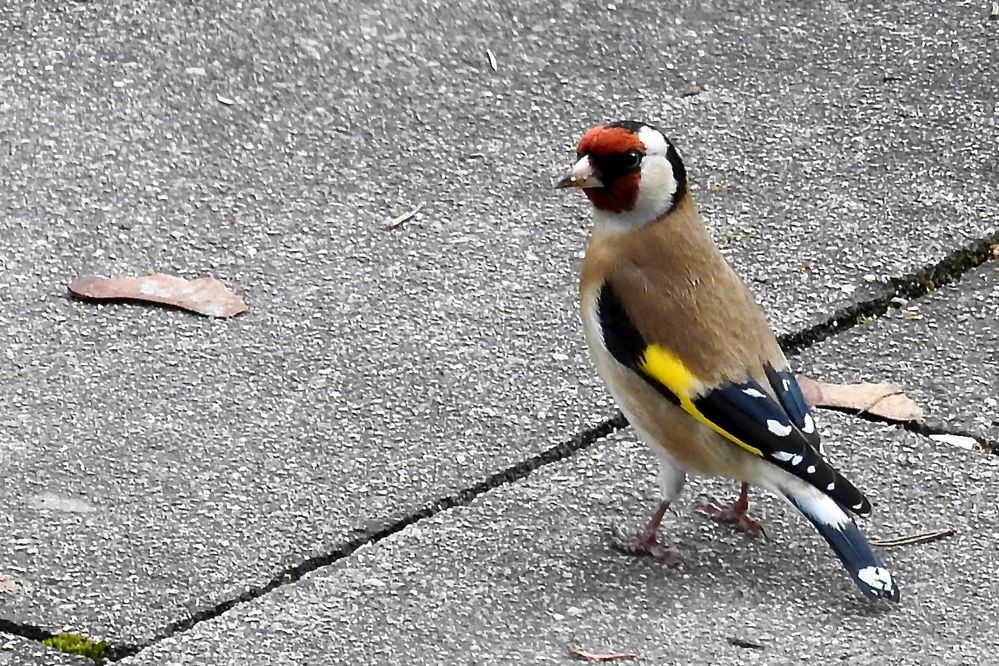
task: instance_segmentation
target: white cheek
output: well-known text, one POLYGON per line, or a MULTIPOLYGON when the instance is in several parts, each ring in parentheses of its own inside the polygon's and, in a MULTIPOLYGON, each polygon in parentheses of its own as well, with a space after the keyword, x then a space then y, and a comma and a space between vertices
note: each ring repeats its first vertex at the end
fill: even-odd
POLYGON ((636 211, 641 208, 646 211, 664 212, 672 204, 672 200, 677 188, 671 165, 664 156, 649 155, 643 160, 639 188, 639 193, 635 207, 636 211))

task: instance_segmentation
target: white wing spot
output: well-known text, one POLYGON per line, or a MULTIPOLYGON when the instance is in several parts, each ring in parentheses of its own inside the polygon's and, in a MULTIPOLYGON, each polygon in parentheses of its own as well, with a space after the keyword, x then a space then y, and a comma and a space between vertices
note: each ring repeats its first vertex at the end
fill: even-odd
POLYGON ((789 380, 785 378, 782 381, 783 390, 785 391, 789 391, 790 389, 790 384, 789 380))
POLYGON ((891 592, 895 586, 889 571, 884 568, 875 566, 867 566, 857 571, 857 577, 872 588, 887 592, 891 592))
POLYGON ((751 397, 756 398, 764 398, 767 396, 760 391, 751 387, 743 389, 743 393, 751 397))
POLYGON ((788 461, 795 457, 795 454, 788 452, 781 451, 777 451, 772 454, 773 458, 780 461, 788 461))
POLYGON ((810 474, 814 474, 816 470, 816 466, 812 465, 807 468, 807 472, 810 474))
POLYGON ((777 436, 784 437, 788 436, 792 431, 792 426, 788 424, 783 424, 776 420, 770 419, 767 422, 767 426, 769 431, 777 436))
POLYGON ((802 430, 806 433, 811 433, 815 431, 815 424, 813 419, 810 414, 806 414, 803 421, 803 426, 802 430))
POLYGON ((827 491, 833 491, 835 488, 835 482, 830 482, 827 486, 827 491))
POLYGON ((853 509, 858 511, 862 509, 863 508, 863 504, 862 502, 852 506, 853 509))
POLYGON ((803 458, 803 456, 799 455, 794 455, 790 462, 792 466, 796 466, 802 462, 803 458))

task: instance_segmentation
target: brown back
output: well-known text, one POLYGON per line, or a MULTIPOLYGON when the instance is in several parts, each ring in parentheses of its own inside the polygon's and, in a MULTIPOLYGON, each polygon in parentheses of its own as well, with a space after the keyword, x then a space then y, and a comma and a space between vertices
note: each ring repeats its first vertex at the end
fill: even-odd
POLYGON ((584 263, 582 284, 601 284, 601 277, 609 281, 646 343, 658 343, 679 356, 693 373, 710 386, 725 380, 739 381, 751 376, 767 386, 762 364, 769 362, 778 368, 786 366, 786 361, 758 303, 711 239, 690 194, 686 193, 676 208, 655 223, 629 233, 596 230, 584 263))

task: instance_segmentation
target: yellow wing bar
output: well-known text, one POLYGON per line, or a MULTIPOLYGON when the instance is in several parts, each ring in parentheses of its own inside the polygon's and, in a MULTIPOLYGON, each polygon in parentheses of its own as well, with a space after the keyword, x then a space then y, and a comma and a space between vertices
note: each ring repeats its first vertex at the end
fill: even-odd
POLYGON ((694 404, 692 400, 693 387, 700 382, 696 377, 675 354, 663 347, 655 344, 645 346, 643 354, 639 361, 639 369, 650 377, 664 386, 679 399, 681 408, 701 423, 752 454, 763 457, 762 450, 745 442, 708 419, 694 404))

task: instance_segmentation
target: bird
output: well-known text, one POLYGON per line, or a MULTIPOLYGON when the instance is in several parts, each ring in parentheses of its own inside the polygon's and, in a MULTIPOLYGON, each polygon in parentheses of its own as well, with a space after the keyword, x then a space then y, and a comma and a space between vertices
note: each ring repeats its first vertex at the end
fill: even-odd
POLYGON ((679 557, 657 539, 664 513, 679 498, 688 474, 726 478, 741 483, 740 497, 729 507, 703 501, 700 508, 712 517, 758 535, 764 528, 749 514, 748 492, 751 486, 768 489, 795 507, 828 543, 866 598, 897 602, 901 594, 893 576, 861 532, 853 518, 871 513, 871 502, 823 457, 820 435, 789 364, 758 302, 713 241, 692 197, 683 160, 673 142, 650 123, 619 120, 590 128, 578 142, 575 163, 555 188, 580 188, 592 205, 593 225, 580 273, 579 295, 584 337, 599 375, 639 437, 650 446, 659 464, 660 505, 636 538, 614 537, 619 548, 673 562, 679 557))

